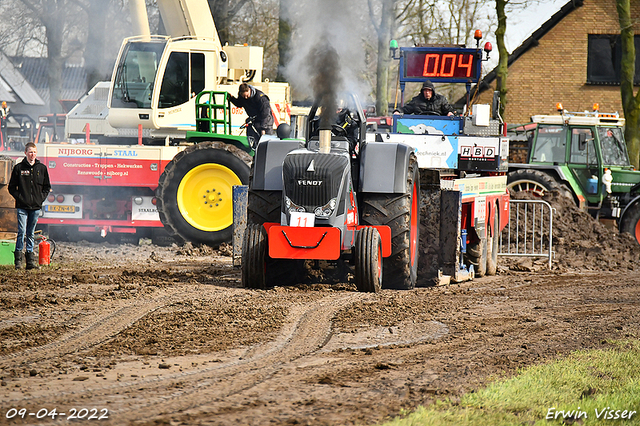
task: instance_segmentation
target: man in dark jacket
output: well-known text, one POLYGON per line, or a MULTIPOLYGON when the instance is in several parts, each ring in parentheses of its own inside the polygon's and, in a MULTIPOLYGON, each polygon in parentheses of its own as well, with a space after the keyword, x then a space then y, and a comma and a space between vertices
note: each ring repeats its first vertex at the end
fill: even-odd
POLYGON ((246 83, 242 83, 239 87, 238 98, 230 96, 230 100, 235 106, 244 108, 245 112, 253 121, 253 125, 247 126, 247 135, 250 139, 249 141, 252 146, 256 145, 262 135, 266 134, 273 135, 273 129, 274 121, 268 96, 261 91, 246 83))
POLYGON ((454 109, 448 102, 445 96, 436 93, 434 85, 432 84, 430 80, 426 80, 423 84, 420 94, 414 97, 411 101, 404 105, 402 109, 405 114, 431 115, 452 116, 454 109))
POLYGON ((41 208, 51 189, 47 167, 36 159, 37 149, 35 143, 29 142, 25 148, 25 158, 13 167, 8 190, 15 200, 15 206, 17 210, 18 232, 15 250, 15 269, 22 268, 22 261, 25 236, 27 240, 26 245, 26 269, 33 269, 39 267, 34 252, 34 233, 41 208))

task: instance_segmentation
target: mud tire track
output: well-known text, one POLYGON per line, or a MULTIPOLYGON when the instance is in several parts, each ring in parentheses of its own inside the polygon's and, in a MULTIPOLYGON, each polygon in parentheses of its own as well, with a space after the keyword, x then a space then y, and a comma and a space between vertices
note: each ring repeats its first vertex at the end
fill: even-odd
MULTIPOLYGON (((202 406, 249 389, 267 380, 292 361, 321 349, 330 340, 332 319, 336 312, 349 304, 367 299, 368 295, 357 293, 342 294, 327 296, 307 306, 299 304, 292 306, 285 325, 276 339, 250 348, 239 358, 222 364, 183 373, 134 381, 123 382, 106 386, 63 393, 58 392, 22 399, 23 403, 28 401, 30 405, 44 404, 64 406, 81 399, 86 407, 103 405, 104 397, 117 394, 117 400, 109 407, 111 424, 125 424, 149 418, 148 412, 157 413, 158 417, 202 406)), ((125 308, 95 322, 81 331, 58 342, 38 348, 28 355, 30 359, 35 359, 36 355, 46 351, 45 347, 55 345, 58 354, 82 346, 91 346, 83 336, 88 334, 93 345, 97 344, 116 334, 147 314, 183 298, 186 293, 180 292, 167 295, 155 303, 149 301, 144 306, 144 313, 138 305, 125 308)))
POLYGON ((10 354, 0 358, 0 370, 7 370, 17 363, 22 365, 56 358, 63 355, 88 349, 104 342, 113 337, 143 317, 158 309, 189 297, 191 293, 182 288, 169 288, 163 291, 165 295, 155 295, 153 299, 139 299, 127 306, 118 309, 114 312, 105 316, 101 316, 95 320, 82 326, 79 331, 73 332, 45 345, 10 354))

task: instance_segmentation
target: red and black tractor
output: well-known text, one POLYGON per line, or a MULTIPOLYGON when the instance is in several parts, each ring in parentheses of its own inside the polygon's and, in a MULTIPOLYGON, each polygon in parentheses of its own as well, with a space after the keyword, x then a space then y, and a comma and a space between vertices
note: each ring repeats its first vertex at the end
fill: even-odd
POLYGON ((402 143, 366 142, 366 119, 356 95, 346 94, 331 107, 315 104, 310 111, 304 140, 286 138, 286 129, 279 129, 278 137, 262 138, 256 148, 249 185, 247 221, 242 254, 242 282, 244 287, 261 289, 281 285, 299 283, 305 260, 340 262, 353 268, 357 290, 365 292, 378 292, 381 288, 412 289, 416 284, 418 260, 420 188, 418 164, 412 148, 402 143))

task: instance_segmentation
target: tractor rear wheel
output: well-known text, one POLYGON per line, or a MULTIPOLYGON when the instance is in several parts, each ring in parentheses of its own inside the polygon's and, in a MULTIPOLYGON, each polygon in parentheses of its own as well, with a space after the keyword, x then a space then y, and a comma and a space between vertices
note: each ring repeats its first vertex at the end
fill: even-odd
POLYGON ((355 278, 358 291, 377 293, 380 291, 382 282, 382 256, 380 236, 376 228, 371 227, 367 227, 358 231, 355 242, 355 278))
POLYGON ((638 243, 640 243, 640 201, 631 206, 625 214, 620 227, 621 231, 629 233, 635 238, 638 243))
POLYGON ((383 260, 383 287, 387 288, 409 290, 414 288, 417 280, 419 232, 420 189, 418 164, 415 156, 411 154, 406 181, 406 194, 384 194, 368 193, 362 194, 362 211, 361 222, 365 225, 386 225, 390 227, 392 240, 391 255, 383 260))
POLYGON ((241 278, 242 286, 246 288, 263 289, 267 287, 266 282, 267 262, 266 264, 267 254, 267 237, 266 232, 263 226, 259 224, 249 224, 246 228, 243 242, 242 255, 241 278))
POLYGON ((547 193, 551 191, 555 191, 564 196, 573 199, 573 195, 569 189, 555 180, 548 174, 537 170, 529 169, 518 169, 509 173, 507 179, 507 188, 517 192, 529 192, 539 197, 543 197, 547 193))
POLYGON ((492 227, 490 228, 490 232, 491 236, 487 235, 487 248, 486 271, 486 275, 491 276, 496 275, 497 269, 497 261, 499 245, 499 210, 496 204, 492 227))
POLYGON ((166 167, 159 180, 159 185, 156 192, 158 201, 157 207, 161 221, 171 236, 180 242, 189 241, 193 243, 214 245, 231 240, 233 227, 233 208, 232 193, 234 185, 248 184, 249 178, 249 168, 245 162, 231 151, 239 151, 238 149, 220 142, 204 142, 192 146, 177 154, 166 167))

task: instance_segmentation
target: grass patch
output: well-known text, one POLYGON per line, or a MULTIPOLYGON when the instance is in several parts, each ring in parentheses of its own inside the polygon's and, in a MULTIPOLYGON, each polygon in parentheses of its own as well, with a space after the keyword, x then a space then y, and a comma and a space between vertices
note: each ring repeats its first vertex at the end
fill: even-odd
POLYGON ((414 412, 384 424, 385 426, 468 425, 478 426, 579 424, 583 425, 640 424, 640 341, 613 342, 614 348, 574 352, 566 358, 549 364, 533 366, 520 370, 517 376, 495 382, 477 392, 464 395, 457 405, 448 400, 439 401, 427 407, 420 407, 414 412))

